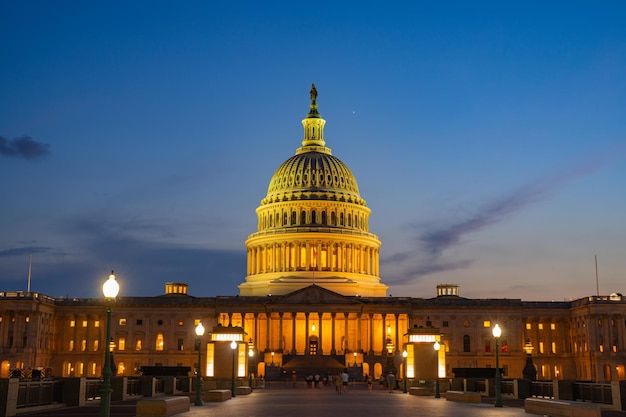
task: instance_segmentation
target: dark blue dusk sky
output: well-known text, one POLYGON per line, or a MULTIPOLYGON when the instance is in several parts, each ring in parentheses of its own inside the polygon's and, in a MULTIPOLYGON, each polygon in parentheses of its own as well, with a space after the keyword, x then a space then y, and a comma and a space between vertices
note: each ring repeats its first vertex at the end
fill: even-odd
POLYGON ((256 210, 274 172, 300 145, 311 83, 317 84, 319 111, 326 120, 326 144, 352 171, 371 210, 370 230, 382 239, 381 274, 392 295, 433 297, 437 283, 459 283, 462 296, 559 300, 596 294, 595 258, 597 254, 600 293, 626 292, 626 3, 621 1, 487 2, 448 1, 364 2, 309 2, 7 1, 0 6, 0 291, 27 290, 29 254, 33 258, 31 290, 54 296, 97 297, 110 270, 115 268, 123 295, 159 295, 167 281, 188 282, 191 296, 236 295, 246 273, 245 239, 256 230, 256 210))

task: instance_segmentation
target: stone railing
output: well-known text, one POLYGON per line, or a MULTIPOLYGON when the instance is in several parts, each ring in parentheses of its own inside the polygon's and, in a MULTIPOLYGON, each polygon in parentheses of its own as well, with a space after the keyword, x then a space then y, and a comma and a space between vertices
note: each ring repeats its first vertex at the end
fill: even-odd
MULTIPOLYGON (((14 416, 21 413, 73 406, 81 406, 91 401, 99 401, 102 381, 98 379, 76 378, 59 378, 50 380, 34 381, 20 381, 17 377, 7 379, 0 379, 0 417, 14 416)), ((115 377, 111 378, 112 391, 111 400, 116 401, 145 397, 152 397, 188 393, 190 385, 189 377, 175 377, 171 376, 157 377, 141 376, 143 377, 115 377)))

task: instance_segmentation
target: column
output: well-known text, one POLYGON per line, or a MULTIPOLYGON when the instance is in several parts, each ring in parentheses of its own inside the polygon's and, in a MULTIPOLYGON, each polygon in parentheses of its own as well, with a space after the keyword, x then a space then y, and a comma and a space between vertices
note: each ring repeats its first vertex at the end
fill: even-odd
POLYGON ((343 347, 343 351, 344 355, 347 351, 349 346, 349 342, 348 335, 349 337, 348 319, 349 313, 345 312, 344 315, 344 327, 345 327, 344 331, 345 331, 344 336, 345 346, 343 347))
POLYGON ((309 350, 308 346, 309 342, 309 312, 305 312, 305 356, 309 356, 309 350))
POLYGON ((267 346, 266 349, 267 351, 271 351, 274 349, 273 348, 270 337, 270 321, 271 313, 266 313, 266 342, 267 346))
POLYGON ((357 313, 357 345, 355 348, 357 351, 362 350, 361 335, 362 331, 361 330, 361 313, 357 313))
POLYGON ((292 349, 291 353, 295 356, 297 352, 296 345, 297 338, 296 337, 296 317, 297 313, 295 312, 291 312, 292 318, 292 349))
POLYGON ((322 324, 322 319, 323 313, 318 313, 319 330, 318 347, 318 355, 323 355, 323 343, 322 334, 323 329, 322 324))
POLYGON ((399 342, 399 322, 398 317, 399 319, 399 315, 397 312, 395 315, 394 313, 395 325, 395 345, 398 350, 401 348, 399 342))
POLYGON ((369 327, 369 353, 370 355, 374 355, 374 351, 373 346, 374 348, 373 329, 373 319, 374 315, 370 313, 369 315, 368 313, 369 327))
POLYGON ((282 354, 284 352, 284 348, 285 348, 283 341, 283 312, 279 312, 279 329, 278 333, 279 341, 279 350, 282 354))
POLYGON ((331 354, 334 355, 336 354, 335 341, 336 340, 335 333, 335 323, 336 313, 332 312, 331 315, 331 354))

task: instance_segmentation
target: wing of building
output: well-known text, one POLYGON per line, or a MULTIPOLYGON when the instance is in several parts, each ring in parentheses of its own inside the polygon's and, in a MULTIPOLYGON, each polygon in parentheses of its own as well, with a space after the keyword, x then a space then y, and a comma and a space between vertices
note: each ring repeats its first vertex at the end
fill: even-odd
POLYGON ((625 379, 626 349, 626 300, 620 293, 559 302, 525 301, 518 299, 463 299, 458 285, 441 284, 433 298, 390 297, 379 273, 380 239, 369 231, 369 210, 350 169, 327 148, 324 133, 325 121, 318 112, 317 91, 313 85, 310 94, 310 110, 302 122, 305 136, 295 154, 278 167, 256 212, 259 225, 247 240, 247 275, 239 287, 240 295, 214 297, 192 296, 186 283, 166 283, 165 295, 154 297, 119 297, 112 305, 111 340, 105 340, 106 304, 104 299, 56 299, 34 292, 0 292, 0 377, 8 377, 12 369, 49 368, 58 376, 101 376, 105 347, 112 347, 118 375, 135 375, 148 367, 198 367, 198 346, 202 346, 201 374, 209 378, 230 375, 230 369, 221 369, 220 355, 230 355, 225 343, 236 341, 237 378, 261 375, 271 379, 287 372, 302 377, 311 372, 328 373, 347 368, 354 379, 391 372, 403 378, 420 379, 451 376, 460 369, 495 367, 496 341, 491 331, 496 323, 504 330, 497 343, 504 376, 519 378, 528 375, 529 358, 539 380, 559 379, 605 381, 625 379), (199 344, 194 329, 201 322, 208 331, 199 344), (438 341, 441 349, 432 349, 438 341))

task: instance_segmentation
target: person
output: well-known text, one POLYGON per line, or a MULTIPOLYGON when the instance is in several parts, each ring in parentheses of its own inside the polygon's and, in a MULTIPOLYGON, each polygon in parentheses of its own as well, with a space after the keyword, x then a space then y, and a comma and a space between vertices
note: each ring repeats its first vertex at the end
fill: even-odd
POLYGON ((388 376, 387 374, 387 382, 389 389, 389 393, 392 393, 394 388, 395 377, 393 373, 392 372, 389 372, 388 376))
POLYGON ((309 374, 306 378, 307 387, 310 388, 312 387, 313 377, 313 375, 309 374))
POLYGON ((296 388, 297 379, 297 375, 295 371, 292 371, 292 387, 296 388))
POLYGON ((368 389, 370 391, 372 391, 372 387, 373 383, 372 377, 369 375, 367 375, 366 378, 368 389))
POLYGON ((337 373, 334 378, 336 378, 334 380, 336 388, 337 393, 340 394, 343 392, 343 381, 342 377, 340 373, 337 373))
POLYGON ((317 388, 319 387, 320 377, 319 373, 316 373, 314 376, 314 387, 317 388))
POLYGON ((344 370, 341 375, 343 388, 343 391, 347 391, 347 388, 349 380, 349 374, 344 370))

